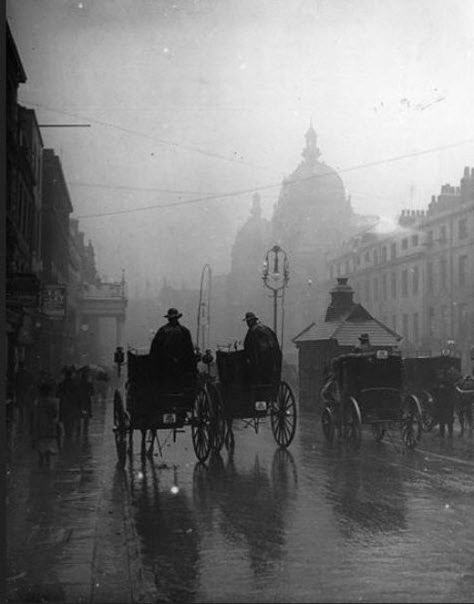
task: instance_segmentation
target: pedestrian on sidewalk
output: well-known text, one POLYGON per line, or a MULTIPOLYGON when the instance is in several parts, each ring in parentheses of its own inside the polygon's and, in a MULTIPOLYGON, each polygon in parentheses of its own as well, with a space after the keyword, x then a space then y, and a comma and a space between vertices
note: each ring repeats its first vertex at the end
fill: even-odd
POLYGON ((39 455, 39 465, 41 466, 45 463, 49 465, 51 455, 58 454, 59 420, 59 400, 55 395, 55 383, 52 381, 40 383, 38 396, 34 402, 33 413, 33 444, 39 455))
POLYGON ((83 422, 84 430, 87 431, 88 429, 89 420, 92 416, 92 400, 94 396, 94 386, 91 377, 89 367, 82 367, 79 385, 79 392, 81 415, 83 422))
POLYGON ((15 376, 15 396, 18 409, 18 426, 22 428, 26 427, 29 431, 31 429, 30 422, 33 403, 35 396, 35 380, 33 375, 27 370, 23 361, 19 362, 18 370, 15 376))
POLYGON ((65 438, 70 439, 75 433, 76 435, 80 432, 81 415, 80 382, 76 375, 74 366, 67 366, 63 368, 64 379, 58 384, 57 395, 60 401, 60 420, 64 426, 65 438))

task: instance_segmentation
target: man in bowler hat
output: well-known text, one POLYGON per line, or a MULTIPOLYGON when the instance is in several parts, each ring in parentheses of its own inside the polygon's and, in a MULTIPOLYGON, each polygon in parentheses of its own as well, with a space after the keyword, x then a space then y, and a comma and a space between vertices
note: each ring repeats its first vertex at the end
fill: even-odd
POLYGON ((150 358, 152 374, 159 376, 159 381, 164 385, 179 388, 196 378, 196 360, 190 331, 178 322, 182 315, 176 308, 170 308, 164 318, 168 318, 168 323, 159 328, 151 343, 150 358))
POLYGON ((281 374, 281 370, 282 356, 280 346, 276 335, 272 329, 261 323, 256 315, 252 312, 247 312, 243 320, 247 323, 248 329, 244 342, 244 348, 246 355, 248 374, 251 384, 268 384, 279 382, 281 374))

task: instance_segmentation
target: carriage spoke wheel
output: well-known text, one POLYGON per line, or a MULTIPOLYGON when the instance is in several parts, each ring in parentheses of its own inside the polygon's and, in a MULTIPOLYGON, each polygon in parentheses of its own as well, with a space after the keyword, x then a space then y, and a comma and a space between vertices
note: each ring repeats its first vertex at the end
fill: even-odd
POLYGON ((209 384, 209 393, 212 404, 212 451, 215 453, 219 453, 224 445, 226 433, 226 424, 221 396, 218 390, 214 384, 209 384))
POLYGON ((195 399, 193 410, 192 431, 192 438, 194 450, 197 457, 200 462, 204 462, 207 458, 210 452, 212 444, 212 411, 210 398, 205 389, 200 388, 195 399))
POLYGON ((361 424, 361 416, 359 407, 356 400, 351 396, 346 403, 344 413, 343 436, 345 440, 356 446, 359 446, 361 442, 362 431, 361 424))
POLYGON ((272 404, 271 409, 271 423, 273 435, 278 445, 284 447, 289 446, 294 436, 296 428, 297 414, 295 398, 289 385, 285 382, 280 382, 276 399, 272 404))
POLYGON ((226 421, 226 422, 225 445, 228 450, 230 454, 233 454, 235 447, 235 439, 232 427, 232 420, 231 420, 226 421))
POLYGON ((376 442, 381 442, 383 439, 386 433, 386 429, 383 423, 375 423, 373 424, 372 425, 372 432, 376 442))
POLYGON ((414 449, 417 445, 421 437, 422 431, 422 415, 421 406, 416 396, 410 395, 405 402, 401 427, 401 437, 407 449, 414 449))
POLYGON ((334 439, 335 432, 335 428, 334 415, 330 407, 325 407, 322 412, 321 417, 321 422, 322 430, 327 442, 332 443, 334 439))

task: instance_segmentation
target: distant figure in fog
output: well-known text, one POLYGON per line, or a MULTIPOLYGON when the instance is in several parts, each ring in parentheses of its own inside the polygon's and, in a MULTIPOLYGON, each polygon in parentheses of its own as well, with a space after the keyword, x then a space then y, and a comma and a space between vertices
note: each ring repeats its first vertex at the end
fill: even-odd
POLYGON ((15 394, 19 417, 18 416, 19 426, 29 425, 35 393, 35 381, 33 375, 26 369, 23 361, 20 361, 18 370, 15 376, 15 394))
POLYGON ((74 433, 78 433, 80 429, 81 411, 80 384, 75 371, 74 367, 65 367, 63 370, 64 379, 59 383, 57 390, 57 395, 60 401, 60 420, 64 426, 65 434, 67 438, 71 437, 74 433))
POLYGON ((460 438, 464 435, 465 426, 466 422, 469 430, 469 435, 472 436, 473 428, 474 387, 474 366, 470 375, 468 374, 459 379, 456 385, 458 392, 457 408, 459 421, 461 430, 460 431, 460 438))
POLYGON ((164 317, 168 319, 168 323, 159 328, 151 343, 150 352, 150 359, 152 375, 158 377, 161 384, 167 388, 178 388, 184 384, 192 387, 196 379, 197 365, 195 352, 190 331, 178 322, 182 315, 176 308, 170 308, 164 317))
POLYGON ((438 373, 437 385, 435 389, 435 415, 436 419, 439 424, 439 436, 444 438, 447 427, 449 437, 453 437, 454 413, 455 401, 457 393, 455 387, 456 383, 460 377, 459 373, 453 366, 448 369, 441 369, 438 373))
POLYGON ((55 385, 53 381, 48 382, 43 382, 39 387, 38 397, 35 400, 33 409, 32 434, 34 447, 38 451, 39 459, 39 465, 42 466, 44 462, 49 465, 51 455, 58 454, 59 422, 59 399, 54 396, 55 385))
POLYGON ((92 401, 94 394, 94 387, 91 379, 89 367, 83 367, 80 373, 80 378, 78 386, 81 412, 81 416, 84 421, 84 429, 88 429, 89 420, 92 416, 92 401))
POLYGON ((247 374, 251 385, 260 384, 272 384, 280 381, 281 374, 281 368, 282 358, 280 346, 276 335, 272 329, 261 323, 256 315, 252 312, 247 312, 243 320, 247 323, 248 329, 244 342, 244 349, 246 357, 247 367, 247 374))

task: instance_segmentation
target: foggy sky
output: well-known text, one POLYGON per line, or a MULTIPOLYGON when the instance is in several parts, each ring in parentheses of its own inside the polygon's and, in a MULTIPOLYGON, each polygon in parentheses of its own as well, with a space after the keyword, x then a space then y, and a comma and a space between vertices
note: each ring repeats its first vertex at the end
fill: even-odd
POLYGON ((474 87, 472 83, 474 51, 474 3, 470 0, 261 0, 12 0, 6 4, 8 18, 29 81, 20 87, 19 101, 36 110, 40 123, 90 123, 92 128, 43 130, 44 143, 60 154, 79 226, 95 246, 100 273, 116 279, 125 266, 132 293, 143 293, 146 279, 152 292, 157 292, 165 275, 174 283, 198 287, 202 265, 210 263, 215 274, 228 271, 235 231, 248 217, 253 189, 261 188, 264 215, 270 217, 282 179, 293 171, 301 159, 305 133, 312 117, 323 161, 339 171, 356 212, 392 216, 403 208, 424 208, 443 183, 458 185, 464 165, 474 165, 474 143, 378 165, 356 168, 363 164, 474 139, 474 87), (86 216, 235 192, 249 192, 215 200, 106 217, 86 216), (147 189, 180 191, 175 193, 147 189))

